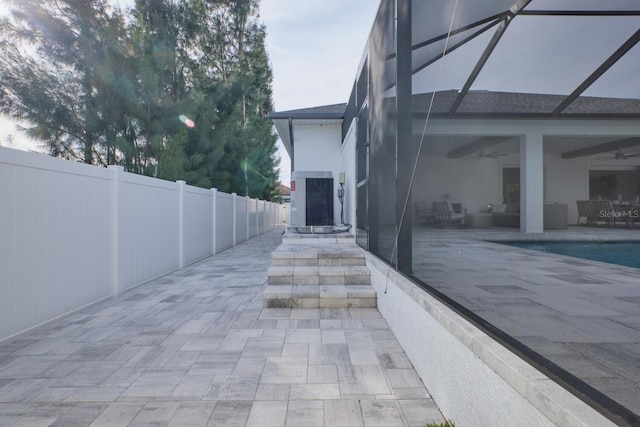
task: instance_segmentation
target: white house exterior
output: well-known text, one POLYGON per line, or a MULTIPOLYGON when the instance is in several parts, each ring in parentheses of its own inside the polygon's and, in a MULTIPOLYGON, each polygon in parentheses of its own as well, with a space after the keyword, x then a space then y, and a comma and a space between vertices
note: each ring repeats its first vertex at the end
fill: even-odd
MULTIPOLYGON (((609 149, 606 158, 598 147, 614 147, 617 141, 632 143, 640 136, 640 121, 632 119, 600 120, 545 120, 498 118, 491 120, 452 120, 438 118, 431 122, 415 175, 412 192, 413 200, 438 201, 447 193, 452 200, 461 202, 467 211, 475 212, 503 203, 503 168, 519 168, 523 165, 523 201, 528 208, 521 222, 521 231, 528 233, 543 232, 542 203, 567 204, 569 224, 578 224, 577 200, 589 200, 589 171, 633 171, 640 168, 640 156, 615 160, 615 149, 609 149), (502 154, 496 158, 473 158, 472 153, 479 153, 472 147, 482 138, 495 138, 484 145, 484 150, 502 154), (464 158, 449 158, 447 154, 467 147, 474 151, 464 158), (581 149, 592 150, 593 153, 570 159, 562 158, 564 154, 581 149), (430 187, 419 186, 420 182, 446 181, 446 186, 430 187), (467 180, 469 174, 482 177, 481 184, 467 180)), ((346 173, 345 222, 355 225, 356 187, 356 140, 357 118, 348 124, 336 116, 346 109, 346 104, 272 113, 271 117, 292 158, 295 171, 332 171, 336 188, 334 205, 336 224, 340 222, 340 205, 337 194, 337 178, 340 172, 346 173), (291 150, 290 135, 293 135, 295 149, 291 150), (288 132, 290 117, 292 132, 288 132), (343 128, 347 130, 343 141, 343 128)), ((413 131, 415 139, 419 137, 422 130, 416 119, 413 131)), ((638 152, 640 145, 640 141, 629 147, 632 153, 638 152)), ((415 210, 409 205, 410 215, 415 215, 415 210)))
POLYGON ((287 151, 291 157, 292 169, 296 171, 324 171, 331 172, 334 179, 334 215, 336 225, 340 222, 341 214, 341 205, 337 195, 339 186, 338 178, 341 173, 345 173, 346 180, 345 184, 346 196, 344 217, 346 224, 354 224, 355 212, 355 200, 351 199, 352 191, 355 186, 355 176, 353 172, 355 164, 353 154, 355 150, 354 140, 349 144, 342 144, 342 131, 344 111, 346 104, 337 104, 323 107, 281 112, 271 114, 272 119, 287 151))

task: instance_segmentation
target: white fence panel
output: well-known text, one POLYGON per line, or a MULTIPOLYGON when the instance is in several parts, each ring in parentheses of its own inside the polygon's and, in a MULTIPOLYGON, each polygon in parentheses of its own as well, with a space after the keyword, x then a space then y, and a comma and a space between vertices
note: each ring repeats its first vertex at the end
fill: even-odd
POLYGON ((227 249, 276 225, 268 217, 272 204, 227 194, 124 172, 121 166, 112 166, 108 169, 0 147, 0 341, 110 296, 116 296, 128 289, 213 254, 227 249))
POLYGON ((277 204, 273 203, 269 203, 270 207, 270 229, 272 229, 276 227, 278 223, 277 217, 278 215, 280 206, 277 204))
POLYGON ((179 268, 178 250, 179 246, 179 235, 178 208, 179 196, 178 187, 176 183, 124 172, 122 180, 119 204, 120 209, 126 209, 126 213, 119 218, 118 262, 121 287, 126 289, 179 268))
POLYGON ((236 197, 235 230, 236 232, 235 237, 236 235, 235 243, 236 245, 247 240, 247 197, 236 197))
POLYGON ((104 298, 110 295, 110 272, 108 263, 110 251, 110 233, 109 206, 111 202, 110 171, 105 169, 0 147, 0 340, 104 298))
POLYGON ((212 199, 213 195, 212 191, 192 186, 184 185, 184 192, 183 236, 184 242, 184 265, 189 264, 204 258, 213 254, 213 208, 212 199))
POLYGON ((286 202, 280 205, 279 206, 279 211, 277 224, 281 226, 288 225, 290 222, 290 202, 286 202))
POLYGON ((281 204, 276 204, 275 222, 274 225, 275 227, 282 226, 286 224, 288 224, 288 214, 289 210, 288 203, 283 203, 281 204))
POLYGON ((230 248, 234 246, 234 236, 233 213, 233 195, 217 192, 216 209, 216 251, 217 253, 230 248))
POLYGON ((250 238, 256 237, 258 235, 257 228, 257 199, 250 199, 249 206, 249 228, 250 238))
POLYGON ((258 201, 258 234, 263 234, 265 231, 265 208, 266 202, 264 201, 258 201))
POLYGON ((271 203, 267 202, 265 202, 265 232, 271 230, 272 228, 272 218, 271 203))
POLYGON ((266 202, 265 206, 266 212, 265 210, 266 231, 272 230, 274 227, 274 204, 269 202, 266 202))

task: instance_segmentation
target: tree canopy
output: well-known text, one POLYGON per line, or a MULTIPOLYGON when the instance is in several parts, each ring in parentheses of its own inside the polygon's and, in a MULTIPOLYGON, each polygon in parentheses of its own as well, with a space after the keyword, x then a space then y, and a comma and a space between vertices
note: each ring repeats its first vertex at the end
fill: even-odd
POLYGON ((276 138, 267 114, 272 108, 271 71, 265 47, 265 28, 259 21, 259 0, 136 0, 134 6, 126 10, 115 8, 107 0, 10 0, 11 14, 0 22, 0 113, 29 124, 25 130, 33 138, 40 140, 51 155, 103 166, 117 164, 132 172, 170 180, 184 179, 188 184, 270 200, 277 196, 277 177, 276 138))

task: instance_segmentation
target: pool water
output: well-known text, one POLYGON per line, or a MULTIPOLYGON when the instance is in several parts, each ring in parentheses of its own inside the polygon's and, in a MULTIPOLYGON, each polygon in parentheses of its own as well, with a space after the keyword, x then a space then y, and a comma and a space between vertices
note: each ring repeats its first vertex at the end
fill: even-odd
POLYGON ((637 268, 640 268, 640 241, 628 242, 581 242, 573 241, 569 242, 565 241, 561 242, 555 241, 544 242, 538 241, 534 242, 530 241, 497 241, 493 243, 498 243, 522 248, 563 255, 620 265, 637 268))

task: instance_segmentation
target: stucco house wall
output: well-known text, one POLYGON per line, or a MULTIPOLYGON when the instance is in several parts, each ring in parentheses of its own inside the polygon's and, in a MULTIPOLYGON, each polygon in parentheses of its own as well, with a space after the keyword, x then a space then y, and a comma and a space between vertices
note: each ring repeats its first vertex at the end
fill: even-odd
POLYGON ((328 124, 320 122, 313 124, 297 124, 294 128, 294 171, 332 171, 334 182, 334 219, 337 224, 340 219, 340 204, 337 198, 338 184, 339 173, 345 171, 342 169, 343 161, 341 157, 341 149, 342 129, 341 124, 328 124))

